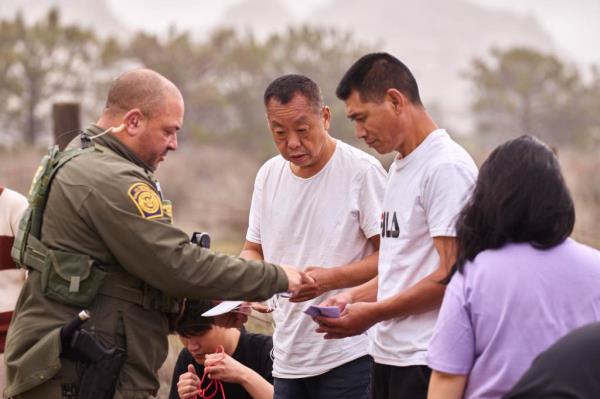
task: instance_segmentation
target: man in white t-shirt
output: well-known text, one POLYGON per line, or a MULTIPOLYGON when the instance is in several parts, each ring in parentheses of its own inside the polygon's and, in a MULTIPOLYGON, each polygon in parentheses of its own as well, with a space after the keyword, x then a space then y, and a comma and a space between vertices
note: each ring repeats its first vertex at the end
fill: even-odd
POLYGON ((329 136, 330 110, 323 103, 319 87, 309 78, 299 75, 286 75, 275 80, 267 88, 264 97, 268 123, 280 155, 268 160, 257 173, 253 194, 247 235, 242 257, 293 264, 306 271, 315 282, 305 284, 299 294, 289 300, 281 297, 276 298, 273 369, 275 398, 367 398, 372 360, 368 355, 368 340, 365 334, 334 341, 324 341, 316 331, 310 317, 302 312, 310 305, 320 303, 343 288, 355 286, 370 280, 376 275, 379 243, 379 220, 386 176, 385 170, 375 158, 329 136))
POLYGON ((343 311, 340 319, 316 318, 320 325, 317 331, 326 333, 325 338, 343 338, 361 333, 373 326, 369 332, 370 352, 374 359, 372 386, 373 398, 426 398, 430 370, 426 366, 425 356, 443 296, 445 286, 438 283, 445 278, 455 259, 455 219, 469 195, 477 176, 477 168, 469 154, 449 137, 446 131, 438 128, 421 103, 417 84, 410 70, 401 61, 386 53, 374 53, 362 57, 346 73, 339 84, 335 94, 345 102, 347 116, 355 123, 356 135, 381 154, 398 150, 398 155, 391 165, 382 208, 381 241, 377 278, 365 284, 329 299, 323 304, 339 306, 343 311))
POLYGON ((19 293, 25 280, 25 271, 17 269, 11 257, 11 251, 21 216, 28 206, 28 201, 24 196, 14 191, 0 185, 0 393, 4 390, 5 381, 4 348, 6 335, 19 293))

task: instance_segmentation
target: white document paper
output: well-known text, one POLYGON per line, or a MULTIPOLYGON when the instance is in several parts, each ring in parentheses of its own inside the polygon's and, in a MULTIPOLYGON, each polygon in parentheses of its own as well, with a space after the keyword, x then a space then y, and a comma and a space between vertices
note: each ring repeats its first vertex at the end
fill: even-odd
POLYGON ((203 313, 201 316, 206 317, 212 317, 224 314, 234 310, 240 306, 244 301, 223 301, 214 307, 203 313))

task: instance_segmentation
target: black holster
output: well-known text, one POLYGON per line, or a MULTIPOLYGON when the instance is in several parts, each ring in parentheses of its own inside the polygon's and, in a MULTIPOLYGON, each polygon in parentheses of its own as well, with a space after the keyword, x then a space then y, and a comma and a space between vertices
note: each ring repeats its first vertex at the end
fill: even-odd
POLYGON ((85 368, 81 374, 78 385, 79 399, 112 399, 116 390, 117 384, 121 370, 126 359, 126 353, 125 349, 118 346, 108 349, 99 341, 95 337, 85 330, 81 329, 75 332, 71 341, 69 350, 69 354, 85 364, 85 368))

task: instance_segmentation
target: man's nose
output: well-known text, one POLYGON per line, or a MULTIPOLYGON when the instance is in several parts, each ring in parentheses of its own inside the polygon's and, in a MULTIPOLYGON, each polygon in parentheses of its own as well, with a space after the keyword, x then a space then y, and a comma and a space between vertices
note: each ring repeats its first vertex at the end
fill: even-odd
POLYGON ((294 133, 290 133, 288 136, 287 141, 287 145, 289 149, 296 149, 300 147, 301 145, 301 141, 298 135, 294 133))
POLYGON ((359 139, 364 139, 366 136, 366 130, 365 130, 363 125, 360 123, 355 122, 355 136, 359 139))
POLYGON ((170 141, 168 145, 168 149, 173 151, 177 149, 178 145, 177 135, 174 135, 172 139, 170 141))

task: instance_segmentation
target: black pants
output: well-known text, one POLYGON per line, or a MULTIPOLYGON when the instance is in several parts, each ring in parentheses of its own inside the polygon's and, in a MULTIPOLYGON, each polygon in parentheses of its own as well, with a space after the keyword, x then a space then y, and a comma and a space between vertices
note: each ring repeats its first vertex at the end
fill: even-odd
POLYGON ((274 378, 274 399, 280 399, 367 399, 369 392, 369 377, 371 373, 373 362, 371 356, 364 356, 337 367, 323 374, 312 377, 294 379, 274 378))
POLYGON ((428 386, 431 373, 431 369, 426 366, 414 366, 400 367, 374 363, 373 366, 371 385, 372 399, 426 399, 428 386))

